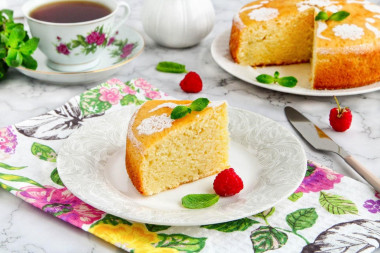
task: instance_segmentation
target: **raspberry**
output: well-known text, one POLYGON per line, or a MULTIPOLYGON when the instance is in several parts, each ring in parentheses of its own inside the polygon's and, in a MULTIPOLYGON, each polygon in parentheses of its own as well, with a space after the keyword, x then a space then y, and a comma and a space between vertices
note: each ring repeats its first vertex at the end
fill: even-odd
POLYGON ((342 132, 346 131, 350 127, 352 120, 352 114, 349 108, 348 107, 342 108, 340 106, 338 101, 336 97, 334 95, 334 99, 335 99, 338 106, 337 108, 332 108, 330 111, 329 118, 330 124, 335 131, 342 132))
POLYGON ((182 90, 188 93, 197 93, 201 91, 202 89, 202 81, 199 75, 195 72, 189 71, 191 72, 187 73, 183 80, 180 82, 180 86, 182 90))
POLYGON ((224 170, 217 175, 214 181, 213 186, 214 189, 217 194, 221 196, 231 196, 236 194, 240 192, 243 188, 244 187, 242 179, 237 175, 233 168, 229 168, 224 170))

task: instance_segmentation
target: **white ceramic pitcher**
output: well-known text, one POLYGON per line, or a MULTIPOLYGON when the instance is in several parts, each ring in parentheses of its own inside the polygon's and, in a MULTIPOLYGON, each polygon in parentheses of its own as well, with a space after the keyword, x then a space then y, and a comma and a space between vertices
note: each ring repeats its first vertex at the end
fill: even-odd
POLYGON ((203 38, 209 34, 213 27, 215 18, 215 12, 211 0, 145 0, 142 15, 142 19, 145 32, 157 43, 164 46, 174 48, 183 48, 193 46, 199 43, 203 38))

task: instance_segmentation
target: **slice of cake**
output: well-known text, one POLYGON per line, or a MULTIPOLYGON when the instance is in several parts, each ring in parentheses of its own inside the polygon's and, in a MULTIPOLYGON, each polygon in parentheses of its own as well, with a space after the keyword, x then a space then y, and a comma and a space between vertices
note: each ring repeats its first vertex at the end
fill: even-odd
POLYGON ((359 87, 380 81, 380 69, 377 65, 380 61, 380 7, 367 1, 361 0, 270 0, 258 0, 243 6, 233 19, 230 41, 230 49, 231 55, 235 62, 245 65, 257 66, 291 64, 311 61, 311 88, 318 89, 339 89, 359 87), (325 21, 315 21, 315 16, 321 11, 326 12, 329 16, 340 11, 346 11, 351 15, 340 21, 329 20, 325 21))
POLYGON ((189 106, 192 101, 166 100, 151 100, 143 104, 134 114, 129 124, 126 143, 126 168, 132 182, 138 191, 144 195, 152 195, 162 191, 178 187, 179 185, 197 180, 217 173, 229 167, 229 143, 227 102, 210 102, 208 106, 201 111, 193 111, 182 118, 173 120, 170 116, 173 109, 179 105, 189 106))

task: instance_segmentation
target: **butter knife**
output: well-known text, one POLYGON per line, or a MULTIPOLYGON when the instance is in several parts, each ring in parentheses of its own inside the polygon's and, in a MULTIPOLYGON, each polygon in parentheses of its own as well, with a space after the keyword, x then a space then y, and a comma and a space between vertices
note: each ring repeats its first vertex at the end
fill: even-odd
POLYGON ((326 134, 317 126, 299 112, 293 108, 288 105, 285 109, 285 113, 287 118, 292 125, 301 135, 308 143, 316 149, 322 151, 327 151, 336 153, 340 156, 362 177, 378 192, 380 193, 380 178, 376 177, 373 173, 360 164, 356 159, 340 146, 338 145, 326 134))

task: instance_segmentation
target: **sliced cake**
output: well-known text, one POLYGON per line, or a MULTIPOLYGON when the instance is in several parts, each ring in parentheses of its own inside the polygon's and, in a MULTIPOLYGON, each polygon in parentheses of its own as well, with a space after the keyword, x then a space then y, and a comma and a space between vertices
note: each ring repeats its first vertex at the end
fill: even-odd
POLYGON ((227 102, 210 102, 208 106, 201 111, 193 111, 182 118, 173 120, 170 116, 174 108, 179 105, 189 106, 192 101, 186 100, 151 100, 143 104, 134 114, 129 124, 126 143, 126 168, 130 178, 136 189, 143 195, 152 195, 170 189, 175 188, 182 184, 194 181, 217 173, 229 167, 229 143, 227 102))
POLYGON ((380 7, 367 1, 359 0, 338 0, 334 1, 326 0, 258 0, 245 5, 234 17, 231 31, 230 44, 231 55, 235 62, 246 65, 257 66, 291 64, 311 61, 311 88, 318 89, 340 89, 358 87, 370 84, 380 80, 380 69, 377 65, 380 61, 380 7), (320 11, 324 11, 329 16, 340 11, 346 11, 351 15, 340 21, 329 20, 325 21, 315 21, 315 17, 320 11))

